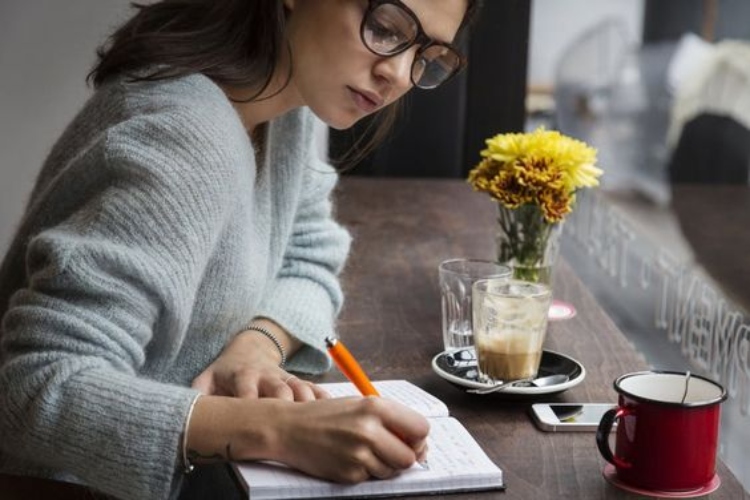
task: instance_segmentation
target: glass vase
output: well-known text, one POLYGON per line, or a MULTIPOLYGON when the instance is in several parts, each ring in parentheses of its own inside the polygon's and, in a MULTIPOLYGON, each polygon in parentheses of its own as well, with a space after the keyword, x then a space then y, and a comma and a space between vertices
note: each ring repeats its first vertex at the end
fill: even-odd
POLYGON ((527 204, 514 209, 510 209, 498 203, 497 257, 499 262, 512 267, 514 278, 551 285, 553 268, 559 254, 563 222, 550 223, 545 220, 542 212, 537 205, 527 204))

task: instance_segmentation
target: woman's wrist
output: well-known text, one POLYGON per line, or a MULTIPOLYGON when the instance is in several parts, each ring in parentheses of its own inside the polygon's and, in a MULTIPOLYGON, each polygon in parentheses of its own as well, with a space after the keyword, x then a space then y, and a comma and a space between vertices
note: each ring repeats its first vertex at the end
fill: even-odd
POLYGON ((188 443, 188 435, 193 413, 198 400, 201 396, 201 394, 197 394, 193 399, 189 407, 186 417, 181 438, 181 452, 182 464, 185 475, 193 472, 195 466, 190 459, 188 443))
POLYGON ((287 332, 279 325, 267 318, 256 318, 240 333, 254 335, 262 338, 262 341, 276 350, 276 355, 280 365, 283 369, 282 359, 285 363, 303 344, 287 332))
POLYGON ((263 336, 275 346, 279 358, 278 365, 281 369, 285 368, 287 359, 286 350, 277 336, 264 327, 256 325, 249 325, 242 333, 255 333, 263 336))
POLYGON ((274 399, 244 399, 221 396, 209 396, 205 395, 198 398, 195 403, 186 436, 185 445, 185 455, 189 463, 195 466, 225 461, 271 459, 275 454, 274 450, 278 439, 273 427, 274 415, 279 413, 278 405, 286 402, 274 399))

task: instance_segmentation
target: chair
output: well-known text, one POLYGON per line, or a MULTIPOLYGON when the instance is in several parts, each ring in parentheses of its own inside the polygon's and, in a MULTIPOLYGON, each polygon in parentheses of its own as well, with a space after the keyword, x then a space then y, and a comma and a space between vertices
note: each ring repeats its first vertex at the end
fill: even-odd
POLYGON ((701 113, 687 122, 682 129, 677 146, 674 150, 668 167, 670 182, 674 184, 683 183, 722 184, 748 184, 748 168, 750 164, 750 130, 730 116, 707 113, 701 113))
POLYGON ((738 41, 725 41, 717 44, 711 54, 699 68, 695 70, 681 87, 677 89, 670 125, 668 141, 673 149, 669 166, 669 178, 672 183, 749 184, 748 170, 750 166, 750 43, 738 41))
POLYGON ((585 31, 566 48, 556 67, 554 79, 555 85, 556 127, 565 133, 585 139, 587 130, 586 122, 599 114, 606 105, 607 95, 617 78, 630 46, 624 21, 610 17, 585 31))
POLYGON ((666 87, 666 67, 675 47, 674 43, 656 43, 642 46, 628 39, 624 22, 613 17, 595 26, 570 45, 561 59, 556 74, 555 91, 557 128, 562 132, 585 141, 598 149, 598 164, 603 168, 602 187, 611 190, 635 192, 658 204, 667 204, 669 195, 665 168, 666 162, 665 136, 668 127, 671 98, 666 87))

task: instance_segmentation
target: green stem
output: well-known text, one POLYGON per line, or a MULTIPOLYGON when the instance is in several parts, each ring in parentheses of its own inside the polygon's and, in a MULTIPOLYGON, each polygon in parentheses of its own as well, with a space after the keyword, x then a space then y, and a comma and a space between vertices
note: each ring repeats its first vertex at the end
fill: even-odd
POLYGON ((500 205, 498 215, 498 223, 501 233, 498 239, 498 261, 509 263, 514 266, 514 275, 518 278, 536 281, 545 280, 549 277, 541 275, 545 273, 549 274, 552 262, 546 262, 545 257, 552 234, 560 225, 547 223, 539 207, 535 205, 524 205, 515 209, 508 209, 500 205))

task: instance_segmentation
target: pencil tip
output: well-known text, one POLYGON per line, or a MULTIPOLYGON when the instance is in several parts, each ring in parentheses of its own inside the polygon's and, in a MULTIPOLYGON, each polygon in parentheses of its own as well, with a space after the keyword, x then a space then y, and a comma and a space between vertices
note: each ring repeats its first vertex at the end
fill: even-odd
POLYGON ((335 338, 331 337, 326 337, 325 339, 325 343, 328 348, 329 348, 333 347, 336 343, 337 341, 335 338))

